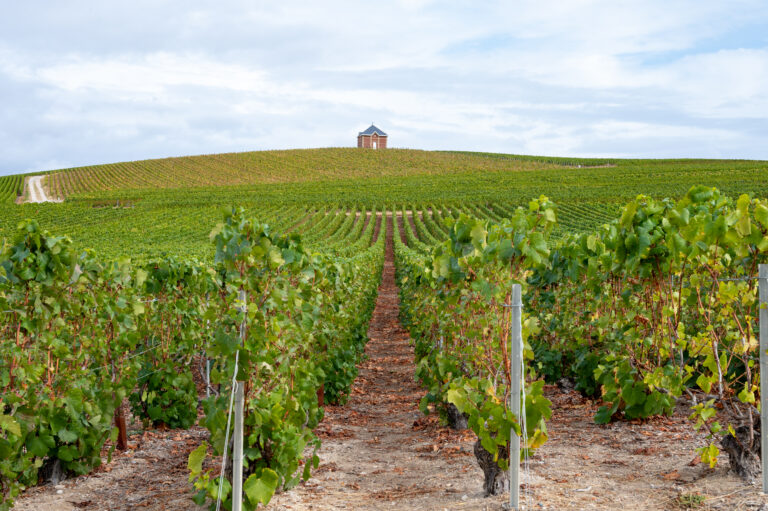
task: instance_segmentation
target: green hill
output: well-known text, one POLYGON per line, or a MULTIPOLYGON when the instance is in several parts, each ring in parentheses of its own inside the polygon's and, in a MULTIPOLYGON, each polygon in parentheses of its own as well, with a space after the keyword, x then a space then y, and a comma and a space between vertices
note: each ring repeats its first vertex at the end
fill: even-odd
POLYGON ((53 196, 62 198, 78 194, 112 190, 233 186, 255 184, 293 183, 426 175, 448 175, 465 172, 502 172, 550 168, 556 168, 562 165, 530 157, 487 155, 471 153, 436 152, 401 149, 378 151, 343 148, 283 150, 205 155, 126 162, 65 169, 49 172, 46 184, 53 196))
MULTIPOLYGON (((533 198, 545 194, 560 206, 558 235, 590 229, 612 217, 623 203, 641 193, 658 198, 682 196, 693 185, 714 186, 733 196, 743 193, 764 197, 768 194, 768 162, 741 160, 614 160, 538 157, 501 154, 389 149, 381 151, 335 148, 219 154, 111 164, 49 171, 45 185, 54 197, 66 197, 64 204, 13 204, 22 184, 21 176, 0 177, 0 240, 10 238, 19 220, 32 217, 54 233, 71 235, 78 248, 93 248, 106 257, 128 256, 144 259, 168 253, 184 257, 211 258, 207 235, 219 219, 222 206, 243 205, 280 230, 302 223, 306 235, 311 236, 315 225, 306 218, 319 219, 318 211, 329 214, 342 211, 357 214, 375 209, 415 211, 414 234, 428 244, 441 238, 441 224, 433 219, 460 211, 488 219, 499 219, 533 198)), ((341 228, 343 221, 327 223, 341 228)))

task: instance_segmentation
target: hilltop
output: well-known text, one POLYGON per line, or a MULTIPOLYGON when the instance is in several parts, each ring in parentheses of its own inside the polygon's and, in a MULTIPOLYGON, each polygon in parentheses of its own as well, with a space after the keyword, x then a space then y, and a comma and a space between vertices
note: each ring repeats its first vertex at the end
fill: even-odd
MULTIPOLYGON (((621 202, 638 194, 673 197, 682 195, 690 186, 703 183, 731 193, 764 193, 768 187, 763 177, 768 169, 768 162, 752 160, 646 159, 601 159, 567 158, 455 151, 430 151, 406 149, 364 150, 353 148, 326 148, 240 152, 132 161, 46 171, 42 183, 49 196, 54 199, 75 198, 124 197, 129 190, 132 198, 174 194, 173 190, 199 191, 208 195, 218 189, 227 193, 221 198, 227 202, 232 195, 255 190, 271 198, 291 196, 301 200, 348 203, 389 201, 493 200, 517 201, 544 194, 561 201, 582 201, 621 202)), ((0 177, 0 200, 12 198, 23 193, 23 176, 0 177)))
POLYGON ((45 184, 52 196, 61 198, 77 194, 110 190, 131 189, 184 188, 318 182, 378 178, 396 178, 416 176, 442 176, 470 172, 506 172, 520 170, 541 170, 561 167, 565 162, 526 156, 394 149, 376 151, 347 148, 326 148, 243 152, 154 159, 63 169, 48 172, 45 184))

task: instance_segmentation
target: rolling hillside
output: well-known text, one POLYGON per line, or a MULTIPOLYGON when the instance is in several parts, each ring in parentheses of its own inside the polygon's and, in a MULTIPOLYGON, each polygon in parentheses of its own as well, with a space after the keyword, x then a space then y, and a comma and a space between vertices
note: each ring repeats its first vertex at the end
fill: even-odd
MULTIPOLYGON (((554 237, 590 229, 613 218, 621 204, 641 193, 658 198, 682 196, 692 185, 714 186, 731 196, 746 193, 765 197, 768 193, 768 162, 739 160, 609 160, 553 158, 485 153, 442 152, 396 149, 381 151, 335 148, 237 153, 149 160, 48 171, 45 186, 53 197, 66 197, 64 204, 13 204, 24 179, 20 176, 0 177, 0 240, 10 238, 21 218, 36 218, 46 230, 71 236, 79 248, 92 248, 105 257, 129 256, 143 259, 169 254, 207 259, 213 256, 206 237, 226 206, 243 206, 279 229, 287 229, 314 212, 405 210, 430 223, 432 211, 445 212, 464 211, 471 215, 495 220, 509 215, 516 207, 544 194, 559 204, 559 223, 554 237)), ((429 244, 440 238, 438 221, 431 237, 415 235, 429 244)))
POLYGON ((59 170, 49 173, 47 185, 54 196, 63 197, 75 194, 120 189, 180 188, 327 181, 342 179, 365 179, 377 177, 397 177, 427 175, 447 175, 465 172, 496 172, 553 168, 562 166, 534 158, 510 156, 503 158, 479 156, 472 153, 430 152, 415 150, 360 151, 343 148, 246 152, 170 158, 117 163, 59 170))

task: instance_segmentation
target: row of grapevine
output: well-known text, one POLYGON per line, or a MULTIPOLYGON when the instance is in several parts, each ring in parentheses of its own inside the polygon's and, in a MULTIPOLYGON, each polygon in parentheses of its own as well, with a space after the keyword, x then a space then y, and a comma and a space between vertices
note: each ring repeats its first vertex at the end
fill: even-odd
MULTIPOLYGON (((131 257, 135 261, 144 261, 166 255, 204 260, 212 260, 213 252, 207 241, 208 234, 206 226, 214 222, 231 198, 214 191, 181 193, 165 192, 161 195, 135 198, 116 196, 112 198, 70 200, 62 204, 27 204, 20 206, 0 203, 0 239, 11 237, 17 224, 27 217, 35 217, 42 227, 53 232, 65 232, 73 237, 76 249, 92 248, 105 258, 131 257)), ((267 201, 248 193, 231 192, 234 198, 265 221, 282 231, 292 230, 301 234, 307 244, 322 243, 330 234, 325 227, 347 229, 354 225, 358 213, 383 206, 363 203, 340 207, 338 203, 306 203, 291 200, 267 201), (350 213, 346 218, 339 218, 336 213, 350 213)), ((413 203, 405 208, 409 216, 416 215, 407 221, 409 228, 412 224, 418 229, 413 235, 428 246, 446 238, 445 218, 454 218, 461 210, 474 217, 495 221, 509 216, 514 209, 509 203, 470 204, 454 203, 413 203)), ((582 208, 571 207, 570 203, 562 207, 565 219, 555 230, 553 238, 562 238, 566 233, 590 230, 607 220, 608 211, 615 211, 614 207, 595 204, 582 208)))
MULTIPOLYGON (((367 244, 348 257, 306 251, 298 235, 276 236, 266 225, 247 218, 241 210, 232 210, 213 234, 216 253, 213 266, 165 257, 140 266, 124 262, 102 264, 90 253, 77 254, 68 238, 49 235, 34 222, 24 222, 0 256, 0 389, 0 509, 8 509, 20 490, 37 482, 38 475, 55 465, 65 472, 82 474, 99 464, 102 445, 114 435, 111 418, 124 398, 128 396, 135 414, 149 422, 188 428, 196 419, 197 396, 191 373, 192 360, 201 354, 212 362, 211 379, 220 391, 203 402, 205 417, 201 423, 211 432, 210 440, 193 452, 190 461, 199 501, 218 495, 218 483, 204 467, 203 458, 223 452, 228 398, 234 370, 246 388, 246 460, 247 510, 267 501, 278 488, 289 488, 318 465, 316 457, 303 461, 305 445, 320 445, 312 430, 322 416, 318 392, 330 403, 343 402, 356 373, 356 363, 362 350, 383 264, 383 236, 373 246, 364 230, 359 238, 367 244), (238 298, 245 291, 245 303, 238 298)), ((228 506, 230 480, 221 489, 228 506)))
MULTIPOLYGON (((728 451, 734 466, 749 478, 757 475, 759 444, 757 404, 759 391, 757 324, 758 308, 756 276, 758 264, 768 261, 768 202, 743 195, 735 201, 708 187, 694 187, 682 199, 657 201, 641 195, 624 207, 619 217, 592 232, 568 235, 557 241, 547 240, 556 229, 556 208, 545 198, 530 202, 529 209, 520 208, 498 223, 462 215, 450 225, 449 238, 426 252, 413 243, 406 228, 407 247, 396 237, 403 320, 415 339, 419 375, 428 392, 423 405, 431 403, 450 418, 451 406, 469 416, 469 424, 486 450, 504 460, 502 433, 517 423, 506 408, 509 377, 507 309, 512 282, 523 285, 527 318, 523 327, 531 382, 527 393, 536 401, 527 418, 546 419, 548 406, 539 393, 542 382, 571 378, 580 392, 604 402, 594 418, 599 423, 671 413, 682 394, 695 396, 690 418, 694 427, 706 429, 711 442, 699 449, 700 458, 714 466, 721 446, 728 451)), ((529 440, 534 448, 547 438, 542 422, 526 424, 540 429, 529 440)))
POLYGON ((24 177, 19 175, 11 176, 0 177, 0 202, 12 201, 16 199, 16 197, 22 193, 24 177))
MULTIPOLYGON (((431 253, 412 249, 401 242, 399 235, 395 236, 398 279, 401 291, 401 318, 414 339, 418 376, 427 392, 422 402, 422 410, 427 414, 431 404, 449 424, 460 423, 462 415, 478 438, 475 450, 496 461, 499 470, 486 474, 485 488, 487 494, 500 492, 503 485, 500 481, 508 465, 508 433, 512 427, 520 433, 521 425, 509 409, 511 376, 509 352, 511 284, 524 281, 531 267, 538 264, 549 255, 545 239, 554 225, 554 211, 546 200, 541 200, 533 213, 519 212, 511 219, 495 225, 462 214, 450 227, 448 240, 434 247, 431 253)), ((547 440, 545 420, 550 414, 549 401, 542 396, 543 380, 528 385, 525 402, 526 428, 530 435, 523 449, 532 451, 547 440)), ((527 312, 524 316, 523 338, 528 340, 536 328, 533 320, 527 312)), ((531 351, 528 345, 525 354, 530 359, 531 351)))
POLYGON ((442 225, 442 219, 439 217, 440 213, 435 207, 430 207, 421 210, 421 219, 425 229, 429 234, 431 238, 437 242, 443 241, 447 235, 446 227, 442 225))
MULTIPOLYGON (((259 503, 266 504, 278 488, 288 489, 309 476, 318 459, 315 453, 299 467, 307 446, 320 447, 312 431, 323 416, 317 398, 318 390, 322 385, 327 402, 343 403, 356 374, 356 365, 366 340, 367 324, 372 312, 383 263, 383 237, 369 248, 346 260, 330 255, 312 255, 303 248, 297 236, 276 239, 262 226, 235 213, 216 233, 217 261, 221 262, 225 282, 216 322, 215 341, 209 352, 216 362, 212 380, 228 390, 235 378, 244 386, 246 415, 244 428, 246 509, 254 509, 259 503), (241 292, 247 297, 241 302, 241 292)), ((225 448, 229 391, 206 401, 204 425, 211 431, 210 447, 207 442, 191 453, 189 463, 200 503, 207 497, 214 499, 221 493, 226 504, 230 496, 231 485, 228 479, 221 488, 216 470, 204 468, 204 459, 210 454, 222 454, 225 448)))
POLYGON ((406 242, 409 247, 420 252, 426 253, 430 251, 431 247, 419 239, 416 226, 410 211, 404 206, 402 210, 399 211, 399 215, 402 220, 403 231, 405 236, 406 242))
MULTIPOLYGON (((561 238, 570 233, 574 233, 590 231, 602 224, 607 223, 614 219, 618 209, 617 205, 600 203, 588 204, 575 204, 558 205, 558 223, 555 227, 551 237, 553 241, 561 238)), ((414 234, 419 240, 428 245, 434 245, 444 240, 446 236, 446 232, 441 224, 443 218, 440 211, 433 207, 425 207, 420 210, 413 205, 412 212, 415 230, 414 234)), ((497 223, 514 215, 515 207, 500 203, 482 204, 484 203, 470 204, 456 204, 452 209, 453 212, 462 212, 472 217, 497 223)))
MULTIPOLYGON (((221 214, 223 207, 217 204, 201 204, 194 207, 178 207, 168 203, 152 203, 141 201, 131 204, 113 202, 102 205, 79 201, 61 204, 31 204, 0 208, 0 240, 12 237, 18 223, 29 217, 34 217, 42 227, 49 231, 66 233, 75 239, 75 250, 94 249, 103 259, 116 259, 127 257, 140 262, 169 255, 182 259, 213 260, 214 252, 208 240, 209 228, 221 214)), ((283 232, 306 215, 305 207, 298 205, 267 204, 257 208, 258 217, 283 232)))
POLYGON ((754 429, 759 381, 757 327, 757 267, 768 260, 768 202, 742 195, 736 201, 709 187, 693 187, 683 199, 657 201, 643 195, 626 205, 617 219, 594 232, 570 236, 555 245, 547 265, 538 268, 529 280, 537 285, 529 294, 529 305, 539 311, 541 330, 534 344, 539 372, 550 380, 568 376, 584 394, 602 396, 604 404, 594 418, 600 424, 619 418, 642 418, 672 412, 678 398, 685 393, 701 392, 701 399, 691 411, 694 427, 707 429, 711 442, 698 451, 703 461, 715 465, 720 445, 727 448, 735 443, 754 455, 754 429), (735 439, 734 417, 742 417, 748 426, 746 438, 735 439))

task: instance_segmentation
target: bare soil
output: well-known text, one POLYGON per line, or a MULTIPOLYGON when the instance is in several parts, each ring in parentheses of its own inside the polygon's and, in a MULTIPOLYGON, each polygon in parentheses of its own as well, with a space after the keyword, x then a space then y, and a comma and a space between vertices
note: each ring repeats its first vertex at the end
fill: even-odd
POLYGON ((378 241, 378 239, 382 225, 384 216, 378 215, 377 215, 376 219, 376 223, 374 226, 374 230, 371 243, 374 244, 378 241))
POLYGON ((57 485, 46 485, 27 490, 13 509, 21 511, 61 511, 84 510, 98 511, 159 510, 203 510, 208 508, 198 507, 191 501, 192 488, 188 481, 187 459, 190 452, 207 438, 208 432, 202 428, 195 427, 189 430, 148 431, 129 436, 129 449, 124 452, 115 452, 111 462, 107 463, 106 452, 103 457, 105 464, 88 475, 64 481, 57 485))
MULTIPOLYGON (((328 406, 316 433, 322 438, 321 463, 311 479, 288 492, 277 494, 267 509, 273 511, 380 510, 499 510, 509 496, 482 498, 482 474, 471 451, 475 435, 468 431, 456 432, 440 425, 435 415, 423 416, 417 407, 423 393, 414 378, 413 352, 408 335, 398 321, 399 299, 395 283, 392 247, 393 221, 403 221, 401 216, 378 216, 377 231, 386 220, 387 252, 382 284, 369 331, 370 340, 348 403, 344 406, 328 406)), ((728 471, 727 457, 721 456, 720 465, 713 470, 696 459, 695 449, 706 442, 686 421, 687 407, 681 405, 673 417, 598 426, 591 420, 599 404, 585 399, 578 393, 548 386, 545 393, 553 402, 553 416, 548 422, 549 440, 522 469, 521 509, 675 510, 680 509, 768 509, 768 497, 761 494, 757 486, 746 484, 728 471)), ((207 434, 200 427, 185 431, 155 431, 130 436, 131 449, 88 476, 28 490, 15 509, 24 510, 68 511, 75 509, 102 510, 199 510, 189 499, 192 492, 187 481, 186 462, 188 454, 207 434)))
POLYGON ((363 226, 361 230, 361 232, 365 232, 366 229, 371 219, 371 212, 366 212, 366 214, 364 220, 363 226))
POLYGON ((400 235, 400 239, 402 243, 407 245, 407 239, 405 233, 404 227, 404 223, 402 215, 398 215, 396 219, 398 227, 398 231, 400 235))

